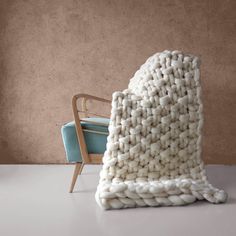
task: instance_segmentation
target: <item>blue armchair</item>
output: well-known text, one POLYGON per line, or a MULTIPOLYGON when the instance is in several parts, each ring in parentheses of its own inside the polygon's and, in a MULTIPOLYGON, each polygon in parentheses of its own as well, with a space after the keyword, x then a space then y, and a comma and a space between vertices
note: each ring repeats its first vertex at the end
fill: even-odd
POLYGON ((62 126, 61 131, 66 154, 67 161, 70 163, 75 163, 75 167, 70 188, 70 192, 74 192, 73 191, 78 175, 81 174, 84 164, 100 164, 102 161, 102 157, 106 147, 108 132, 109 118, 103 115, 102 115, 88 111, 87 106, 87 100, 94 100, 104 104, 111 104, 111 101, 93 96, 85 94, 80 94, 73 96, 72 105, 74 116, 74 121, 66 124, 62 126), (83 100, 81 105, 82 109, 78 109, 78 100, 83 100), (81 118, 81 113, 85 117, 81 118))

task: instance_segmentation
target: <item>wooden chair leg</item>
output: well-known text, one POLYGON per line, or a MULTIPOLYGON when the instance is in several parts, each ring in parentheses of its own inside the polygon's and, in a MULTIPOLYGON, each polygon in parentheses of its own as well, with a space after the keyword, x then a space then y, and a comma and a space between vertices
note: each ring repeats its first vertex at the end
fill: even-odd
POLYGON ((76 163, 73 176, 70 188, 70 191, 68 192, 72 193, 77 179, 78 175, 80 175, 82 171, 84 164, 85 163, 76 163))

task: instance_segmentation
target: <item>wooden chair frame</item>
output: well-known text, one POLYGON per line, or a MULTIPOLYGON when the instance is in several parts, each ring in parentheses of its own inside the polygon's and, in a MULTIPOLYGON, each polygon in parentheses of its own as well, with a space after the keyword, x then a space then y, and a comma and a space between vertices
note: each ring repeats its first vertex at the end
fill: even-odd
MULTIPOLYGON (((73 96, 72 101, 72 105, 74 117, 77 136, 79 144, 79 146, 82 158, 82 162, 80 162, 76 163, 69 192, 72 193, 77 179, 78 177, 81 173, 85 164, 101 164, 102 162, 102 158, 103 154, 90 154, 88 153, 83 132, 86 131, 86 132, 90 132, 107 135, 108 133, 104 132, 87 130, 88 129, 82 129, 81 123, 79 122, 83 121, 83 118, 80 118, 80 113, 84 114, 84 118, 90 117, 88 116, 91 115, 98 117, 110 118, 104 115, 91 112, 88 111, 87 106, 87 102, 88 100, 92 100, 103 103, 110 104, 111 104, 111 101, 109 100, 86 94, 78 94, 73 96), (81 99, 81 104, 82 110, 79 110, 77 104, 78 106, 78 100, 81 99)), ((86 120, 86 122, 88 122, 92 124, 102 125, 107 126, 102 123, 91 121, 86 120)))

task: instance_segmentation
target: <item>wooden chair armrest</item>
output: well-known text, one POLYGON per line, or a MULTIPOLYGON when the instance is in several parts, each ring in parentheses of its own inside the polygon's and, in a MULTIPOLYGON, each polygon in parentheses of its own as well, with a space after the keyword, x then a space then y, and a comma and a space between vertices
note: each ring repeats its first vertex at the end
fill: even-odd
POLYGON ((98 114, 90 112, 87 111, 86 102, 88 100, 93 100, 98 101, 103 103, 107 103, 111 104, 111 101, 106 99, 101 98, 94 96, 86 94, 76 94, 78 95, 74 95, 72 99, 72 105, 75 123, 76 129, 76 131, 80 147, 81 153, 83 159, 83 163, 90 163, 91 161, 89 157, 86 145, 84 138, 83 132, 80 121, 81 121, 79 114, 80 112, 86 114, 84 115, 90 114, 101 117, 105 117, 108 118, 108 117, 98 114), (77 106, 77 101, 78 99, 82 99, 82 110, 79 110, 77 106))
POLYGON ((98 102, 111 104, 111 101, 107 99, 102 98, 91 95, 85 94, 78 94, 73 96, 72 101, 73 110, 78 110, 76 111, 85 114, 86 117, 89 115, 87 114, 94 115, 99 117, 110 118, 104 115, 91 112, 88 111, 87 106, 86 104, 88 100, 98 101, 98 102), (81 103, 82 109, 83 110, 79 110, 77 107, 77 101, 78 99, 82 99, 82 105, 81 103))
POLYGON ((98 97, 92 95, 84 94, 77 94, 73 96, 73 100, 74 98, 77 102, 77 99, 82 98, 86 98, 88 100, 95 100, 107 103, 111 103, 111 100, 106 99, 98 97))

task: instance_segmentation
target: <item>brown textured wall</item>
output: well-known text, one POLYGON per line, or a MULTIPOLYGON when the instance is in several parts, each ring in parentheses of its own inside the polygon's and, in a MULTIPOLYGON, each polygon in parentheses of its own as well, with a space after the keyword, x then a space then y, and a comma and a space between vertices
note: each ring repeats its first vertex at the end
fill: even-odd
POLYGON ((74 93, 82 92, 110 98, 113 91, 126 88, 129 80, 138 67, 153 53, 167 49, 176 49, 193 53, 200 56, 202 60, 202 83, 204 95, 205 121, 204 160, 213 163, 236 163, 236 65, 236 1, 210 0, 155 0, 135 0, 89 0, 1 0, 0 5, 0 124, 0 163, 65 163, 64 152, 60 135, 60 128, 63 123, 72 120, 71 98, 74 93))

